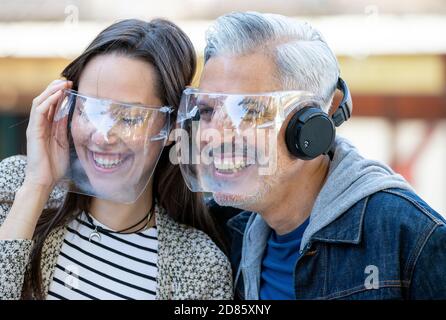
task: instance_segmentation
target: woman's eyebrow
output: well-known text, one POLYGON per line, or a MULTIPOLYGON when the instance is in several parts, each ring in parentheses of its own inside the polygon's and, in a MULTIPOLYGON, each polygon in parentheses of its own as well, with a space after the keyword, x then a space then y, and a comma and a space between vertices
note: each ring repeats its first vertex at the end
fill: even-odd
POLYGON ((143 106, 147 105, 147 104, 139 102, 122 102, 125 104, 129 104, 143 106))
POLYGON ((115 107, 120 107, 118 106, 124 107, 122 106, 133 107, 144 107, 149 105, 139 102, 131 102, 117 101, 113 101, 112 105, 115 107))

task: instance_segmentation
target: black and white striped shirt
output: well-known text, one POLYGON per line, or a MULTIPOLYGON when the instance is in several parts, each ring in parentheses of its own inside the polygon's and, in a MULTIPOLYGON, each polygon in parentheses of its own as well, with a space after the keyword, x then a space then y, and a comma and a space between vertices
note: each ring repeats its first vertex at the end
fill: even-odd
MULTIPOLYGON (((101 237, 100 242, 95 237, 90 243, 89 236, 94 229, 88 221, 86 213, 82 214, 68 225, 66 235, 58 258, 56 267, 48 294, 47 299, 130 299, 154 299, 157 287, 157 259, 158 251, 157 228, 153 227, 137 233, 126 234, 110 233, 100 233, 101 237)), ((105 229, 109 229, 91 216, 95 224, 105 229)))

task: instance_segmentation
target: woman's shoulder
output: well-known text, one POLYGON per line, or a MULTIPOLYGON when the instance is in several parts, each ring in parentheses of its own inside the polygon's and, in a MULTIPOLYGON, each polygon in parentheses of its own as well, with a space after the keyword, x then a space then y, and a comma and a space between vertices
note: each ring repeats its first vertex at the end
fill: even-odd
POLYGON ((196 258, 202 257, 216 261, 218 260, 226 262, 227 261, 227 257, 205 232, 184 224, 177 222, 172 218, 162 209, 160 209, 157 222, 159 230, 159 241, 165 241, 167 245, 178 251, 183 252, 196 258))
POLYGON ((0 162, 0 201, 5 202, 13 201, 14 199, 15 193, 22 184, 24 180, 25 176, 26 160, 26 156, 21 155, 17 155, 5 159, 0 162))
POLYGON ((170 285, 177 286, 173 291, 174 299, 232 299, 232 272, 230 262, 226 256, 211 239, 207 234, 202 231, 175 221, 164 212, 160 214, 157 222, 158 226, 159 254, 159 264, 163 269, 168 270, 164 275, 161 286, 161 297, 167 299, 171 299, 170 285))
MULTIPOLYGON (((3 159, 0 163, 0 203, 13 203, 15 196, 15 194, 25 180, 25 173, 27 162, 26 156, 22 155, 16 155, 3 159)), ((51 194, 45 208, 56 208, 60 206, 66 194, 67 193, 56 185, 51 194)))

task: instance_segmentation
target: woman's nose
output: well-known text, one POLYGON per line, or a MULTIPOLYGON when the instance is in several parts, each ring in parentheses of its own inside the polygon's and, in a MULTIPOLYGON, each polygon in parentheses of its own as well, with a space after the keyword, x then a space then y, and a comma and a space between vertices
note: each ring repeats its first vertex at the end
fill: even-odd
POLYGON ((92 142, 97 145, 109 145, 114 144, 118 142, 118 137, 114 133, 110 131, 102 132, 98 130, 97 130, 92 133, 91 138, 92 142))

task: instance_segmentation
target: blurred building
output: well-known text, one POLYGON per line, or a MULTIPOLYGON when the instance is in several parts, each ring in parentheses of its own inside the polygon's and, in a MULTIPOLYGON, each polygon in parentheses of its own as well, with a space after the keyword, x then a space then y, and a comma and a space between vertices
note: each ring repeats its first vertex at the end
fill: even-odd
POLYGON ((204 47, 204 31, 217 16, 231 11, 248 10, 279 13, 308 21, 321 30, 340 60, 342 77, 348 82, 353 95, 355 117, 340 129, 340 133, 353 141, 365 156, 386 162, 408 179, 418 191, 435 209, 446 215, 446 39, 446 3, 442 0, 371 1, 321 0, 290 1, 286 0, 265 1, 167 0, 160 2, 147 1, 87 0, 60 1, 52 0, 0 0, 0 159, 13 154, 26 152, 25 130, 31 101, 54 79, 59 77, 60 72, 68 62, 82 51, 99 31, 118 19, 165 17, 176 22, 190 35, 200 57, 204 47))

